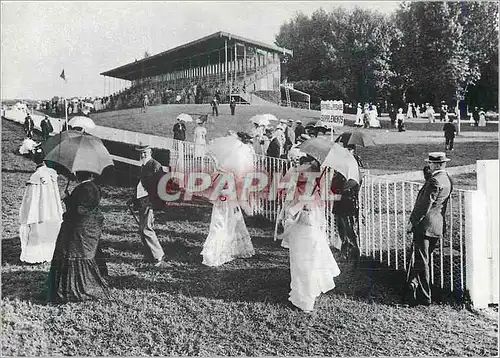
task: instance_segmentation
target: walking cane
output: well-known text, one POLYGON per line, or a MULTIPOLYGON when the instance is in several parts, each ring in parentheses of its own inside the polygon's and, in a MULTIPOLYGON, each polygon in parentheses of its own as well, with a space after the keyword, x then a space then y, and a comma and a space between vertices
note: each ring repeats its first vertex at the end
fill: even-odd
POLYGON ((139 221, 136 216, 134 211, 133 210, 133 199, 129 199, 126 204, 128 209, 134 218, 137 224, 140 225, 139 221))
POLYGON ((415 258, 415 254, 414 243, 412 242, 410 250, 411 250, 410 258, 409 259, 407 264, 406 275, 406 284, 409 284, 410 280, 410 278, 411 268, 414 263, 415 258))

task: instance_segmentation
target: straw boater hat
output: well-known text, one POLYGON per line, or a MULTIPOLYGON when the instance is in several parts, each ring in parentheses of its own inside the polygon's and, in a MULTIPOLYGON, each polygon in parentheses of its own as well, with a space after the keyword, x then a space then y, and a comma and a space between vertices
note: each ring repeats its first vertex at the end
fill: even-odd
POLYGON ((446 153, 442 152, 432 152, 430 153, 429 153, 428 157, 425 161, 429 163, 441 163, 446 162, 451 160, 448 158, 446 158, 446 153))
POLYGON ((280 123, 286 124, 289 122, 285 119, 282 119, 281 118, 280 123))
POLYGON ((299 124, 299 123, 302 124, 302 122, 299 118, 298 120, 294 121, 299 124))

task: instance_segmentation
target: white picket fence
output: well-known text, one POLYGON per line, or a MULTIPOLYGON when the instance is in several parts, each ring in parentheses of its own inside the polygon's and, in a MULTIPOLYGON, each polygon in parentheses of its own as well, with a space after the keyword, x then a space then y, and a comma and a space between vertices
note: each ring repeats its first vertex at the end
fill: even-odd
MULTIPOLYGON (((498 161, 478 161, 478 191, 454 189, 447 208, 447 232, 432 255, 431 278, 433 284, 451 292, 456 292, 460 298, 467 289, 475 306, 482 307, 490 303, 498 303, 498 161)), ((365 171, 360 192, 360 248, 363 255, 370 257, 397 270, 404 270, 410 257, 411 235, 404 232, 418 192, 422 184, 404 181, 396 181, 371 175, 365 171)), ((171 170, 184 172, 186 176, 192 172, 213 173, 214 164, 209 157, 195 158, 195 144, 164 137, 98 126, 91 133, 105 140, 134 144, 147 144, 157 148, 171 150, 171 170)), ((276 221, 282 202, 268 197, 259 197, 252 205, 254 215, 260 215, 271 221, 276 221)), ((255 167, 257 171, 284 174, 290 167, 288 160, 255 155, 255 167)), ((327 201, 324 206, 328 224, 327 232, 331 245, 339 249, 340 243, 332 211, 333 201, 327 201)), ((327 172, 323 179, 322 190, 329 190, 327 183, 331 183, 331 173, 327 172)), ((139 166, 139 161, 114 156, 116 160, 139 166)), ((11 119, 21 123, 20 118, 11 119)))
MULTIPOLYGON (((360 194, 361 209, 360 207, 361 222, 360 245, 362 253, 398 270, 403 270, 407 267, 411 252, 412 235, 406 232, 407 224, 418 192, 422 184, 413 182, 395 181, 370 175, 365 175, 360 194)), ((461 297, 466 287, 466 232, 467 218, 465 210, 465 204, 472 191, 454 189, 449 200, 446 216, 447 230, 445 235, 438 244, 431 258, 431 282, 440 288, 455 292, 461 297)))

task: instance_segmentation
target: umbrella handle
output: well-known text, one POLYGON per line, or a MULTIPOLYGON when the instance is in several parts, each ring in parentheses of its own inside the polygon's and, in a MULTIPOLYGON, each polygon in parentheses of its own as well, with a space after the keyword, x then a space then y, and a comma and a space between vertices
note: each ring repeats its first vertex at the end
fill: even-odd
POLYGON ((316 182, 311 193, 311 196, 313 196, 315 191, 319 186, 319 182, 320 182, 326 170, 326 169, 327 168, 323 169, 321 174, 317 181, 316 182))
POLYGON ((71 180, 69 177, 67 183, 65 190, 65 193, 69 194, 68 187, 69 189, 69 185, 71 181, 71 180))

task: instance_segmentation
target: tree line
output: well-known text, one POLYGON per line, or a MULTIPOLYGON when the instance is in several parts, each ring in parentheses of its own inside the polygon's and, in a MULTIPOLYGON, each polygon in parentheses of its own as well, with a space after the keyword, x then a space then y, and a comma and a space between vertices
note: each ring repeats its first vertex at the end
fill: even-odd
POLYGON ((346 102, 388 102, 399 106, 408 103, 430 103, 436 106, 443 101, 449 104, 455 103, 456 99, 464 100, 467 105, 495 109, 498 104, 498 4, 494 2, 403 2, 395 12, 388 15, 358 7, 351 10, 338 7, 328 12, 322 9, 315 11, 310 17, 298 12, 290 21, 281 25, 274 44, 294 51, 294 56, 283 58, 282 73, 297 89, 310 93, 312 102, 318 102, 322 99, 342 99, 346 102))

